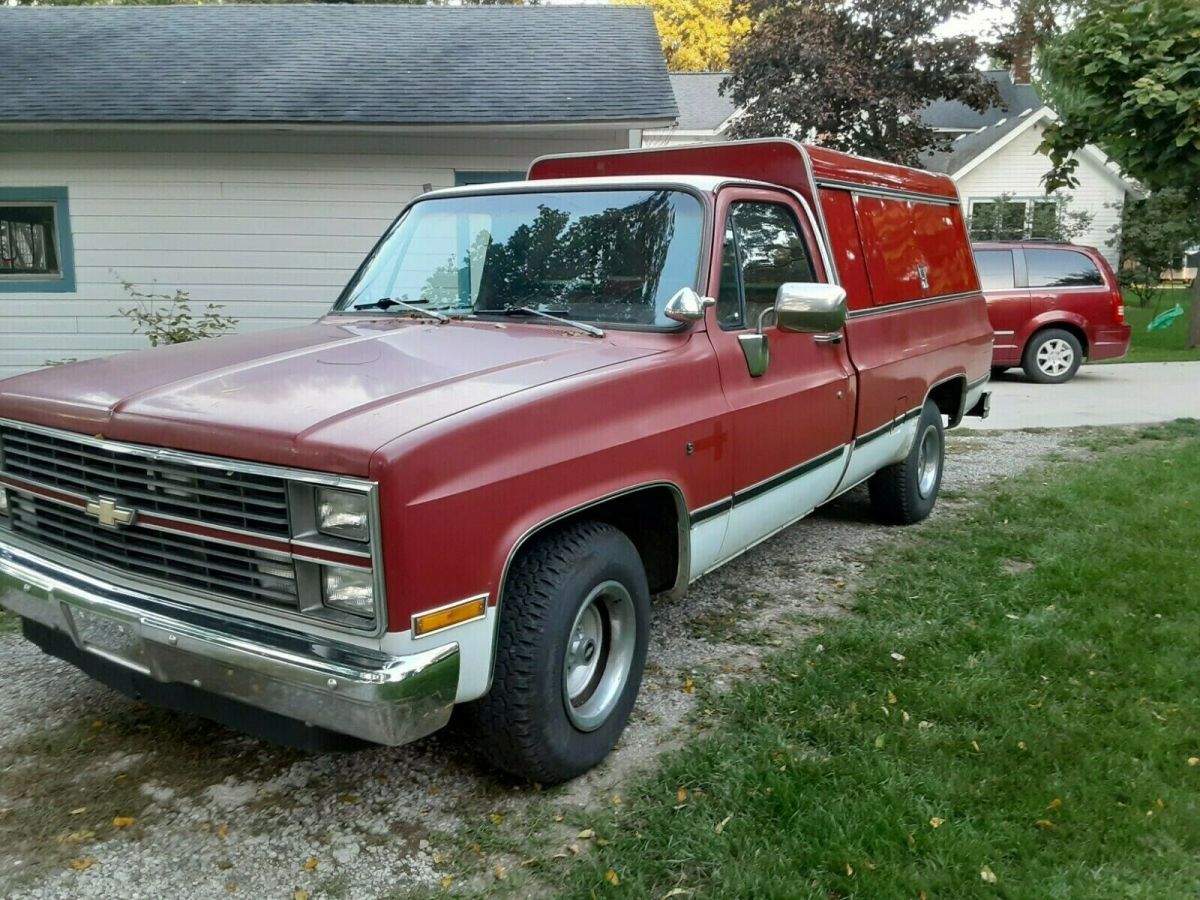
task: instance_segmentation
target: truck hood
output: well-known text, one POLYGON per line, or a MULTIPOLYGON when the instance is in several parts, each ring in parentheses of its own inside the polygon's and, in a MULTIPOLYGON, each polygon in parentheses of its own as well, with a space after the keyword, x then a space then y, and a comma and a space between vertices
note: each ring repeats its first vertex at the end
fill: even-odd
POLYGON ((477 321, 440 324, 398 319, 357 321, 330 319, 300 328, 246 334, 150 350, 46 369, 0 381, 0 417, 130 442, 350 475, 366 475, 372 453, 384 444, 426 424, 539 385, 658 352, 662 346, 632 346, 553 327, 477 321))

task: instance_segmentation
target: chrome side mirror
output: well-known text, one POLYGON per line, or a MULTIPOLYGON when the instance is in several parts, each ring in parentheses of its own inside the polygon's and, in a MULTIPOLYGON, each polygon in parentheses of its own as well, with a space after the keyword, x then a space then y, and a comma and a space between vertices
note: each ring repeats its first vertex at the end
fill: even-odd
POLYGON ((713 298, 702 297, 695 291, 688 287, 684 287, 675 293, 667 302, 664 308, 664 314, 667 318, 680 322, 691 322, 703 319, 707 308, 716 302, 713 298))
POLYGON ((847 293, 842 287, 826 283, 788 282, 778 288, 774 310, 778 328, 784 331, 804 333, 825 333, 839 331, 845 324, 847 313, 847 293))

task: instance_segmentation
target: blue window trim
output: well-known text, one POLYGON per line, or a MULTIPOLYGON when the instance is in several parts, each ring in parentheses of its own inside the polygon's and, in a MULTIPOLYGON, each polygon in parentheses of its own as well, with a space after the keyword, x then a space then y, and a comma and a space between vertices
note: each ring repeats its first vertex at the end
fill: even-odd
POLYGON ((68 190, 64 187, 0 187, 0 206, 7 201, 26 202, 48 202, 54 205, 55 210, 56 240, 61 277, 53 280, 31 278, 23 281, 19 276, 0 277, 0 293, 67 293, 76 291, 73 244, 68 205, 68 190))
POLYGON ((455 171, 455 186, 462 186, 501 182, 521 181, 525 179, 525 173, 520 171, 455 171))

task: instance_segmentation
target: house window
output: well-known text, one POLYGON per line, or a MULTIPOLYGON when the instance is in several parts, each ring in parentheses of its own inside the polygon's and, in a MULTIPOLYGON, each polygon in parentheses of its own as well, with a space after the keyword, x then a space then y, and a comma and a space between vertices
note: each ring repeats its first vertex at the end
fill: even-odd
POLYGON ((0 188, 0 292, 66 292, 75 290, 71 238, 66 190, 62 188, 0 188))
POLYGON ((970 223, 971 239, 978 241, 1015 241, 1031 239, 1054 239, 1058 233, 1058 201, 1050 199, 998 197, 1000 198, 972 199, 970 205, 970 223))

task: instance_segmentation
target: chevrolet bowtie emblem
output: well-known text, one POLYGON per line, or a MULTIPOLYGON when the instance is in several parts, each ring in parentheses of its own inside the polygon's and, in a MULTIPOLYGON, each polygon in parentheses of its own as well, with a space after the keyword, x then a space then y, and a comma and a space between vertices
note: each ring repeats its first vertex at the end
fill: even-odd
POLYGON ((118 506, 114 500, 100 497, 98 501, 87 503, 85 510, 88 515, 97 519, 101 525, 110 528, 115 528, 119 526, 127 526, 133 523, 136 514, 134 510, 118 506))

